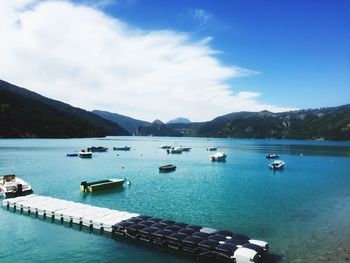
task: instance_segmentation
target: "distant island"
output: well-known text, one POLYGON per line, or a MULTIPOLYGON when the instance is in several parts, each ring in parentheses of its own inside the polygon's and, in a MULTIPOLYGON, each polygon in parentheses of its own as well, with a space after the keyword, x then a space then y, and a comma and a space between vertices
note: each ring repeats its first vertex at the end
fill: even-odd
POLYGON ((111 135, 169 136, 178 136, 235 138, 283 139, 322 140, 350 140, 350 104, 337 107, 301 110, 288 112, 274 113, 266 111, 256 112, 236 112, 221 116, 206 122, 192 122, 186 118, 180 117, 166 123, 156 120, 151 123, 115 113, 97 110, 91 112, 54 100, 45 97, 26 89, 18 87, 7 82, 0 80, 0 134, 0 138, 65 138, 88 137, 101 137, 111 135))

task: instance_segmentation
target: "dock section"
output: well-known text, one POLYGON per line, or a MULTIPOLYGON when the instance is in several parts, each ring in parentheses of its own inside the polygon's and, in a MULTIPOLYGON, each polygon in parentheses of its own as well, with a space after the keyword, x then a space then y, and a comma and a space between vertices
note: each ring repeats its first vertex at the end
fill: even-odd
POLYGON ((251 239, 244 235, 236 234, 230 231, 226 231, 162 219, 154 217, 93 206, 86 204, 49 197, 32 194, 14 198, 4 199, 1 204, 9 210, 17 211, 21 213, 33 214, 44 219, 59 220, 61 223, 66 222, 70 224, 75 224, 92 229, 109 232, 115 237, 135 240, 148 243, 158 247, 163 247, 178 251, 192 256, 198 259, 204 258, 219 261, 241 263, 257 262, 261 260, 267 252, 268 248, 268 244, 263 241, 251 239))

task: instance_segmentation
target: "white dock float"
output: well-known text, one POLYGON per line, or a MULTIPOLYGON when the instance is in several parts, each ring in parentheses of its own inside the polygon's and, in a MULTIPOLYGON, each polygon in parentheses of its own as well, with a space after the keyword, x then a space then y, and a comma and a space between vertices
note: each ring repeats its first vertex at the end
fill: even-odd
POLYGON ((51 197, 47 197, 31 194, 33 195, 23 196, 14 198, 4 199, 2 202, 2 206, 30 214, 34 214, 38 216, 49 217, 49 218, 71 223, 82 225, 105 231, 112 232, 112 226, 124 220, 139 216, 139 214, 97 207, 72 201, 68 201, 51 197))
POLYGON ((83 226, 88 227, 91 232, 94 229, 101 231, 111 232, 114 239, 118 236, 149 243, 150 242, 157 246, 165 247, 188 253, 198 258, 203 256, 211 260, 218 258, 224 259, 227 262, 236 263, 259 262, 267 252, 269 247, 268 242, 252 239, 244 235, 234 234, 233 232, 177 222, 170 220, 165 220, 148 216, 89 205, 72 201, 68 201, 51 197, 47 197, 31 194, 32 195, 4 199, 1 204, 9 210, 17 211, 21 213, 31 214, 44 219, 49 218, 52 222, 58 219, 62 225, 65 221, 72 227, 74 223, 78 225, 81 230, 83 226))

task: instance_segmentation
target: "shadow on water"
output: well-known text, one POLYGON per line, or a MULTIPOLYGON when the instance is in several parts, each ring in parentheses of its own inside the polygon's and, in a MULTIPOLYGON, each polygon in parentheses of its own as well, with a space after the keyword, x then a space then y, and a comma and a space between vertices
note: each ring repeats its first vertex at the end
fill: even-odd
POLYGON ((265 263, 277 263, 282 261, 283 256, 281 255, 270 253, 267 255, 266 256, 263 261, 265 263))

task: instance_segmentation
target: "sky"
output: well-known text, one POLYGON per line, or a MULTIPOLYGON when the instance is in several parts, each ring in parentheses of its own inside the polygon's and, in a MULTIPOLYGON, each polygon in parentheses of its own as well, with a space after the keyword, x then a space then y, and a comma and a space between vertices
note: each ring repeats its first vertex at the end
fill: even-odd
POLYGON ((207 121, 224 114, 240 111, 257 111, 266 110, 277 112, 299 109, 337 106, 350 103, 350 0, 222 0, 218 1, 204 0, 61 0, 0 0, 0 79, 29 89, 51 98, 88 110, 98 109, 113 112, 148 121, 158 119, 165 121, 178 117, 186 117, 193 121, 207 121))

